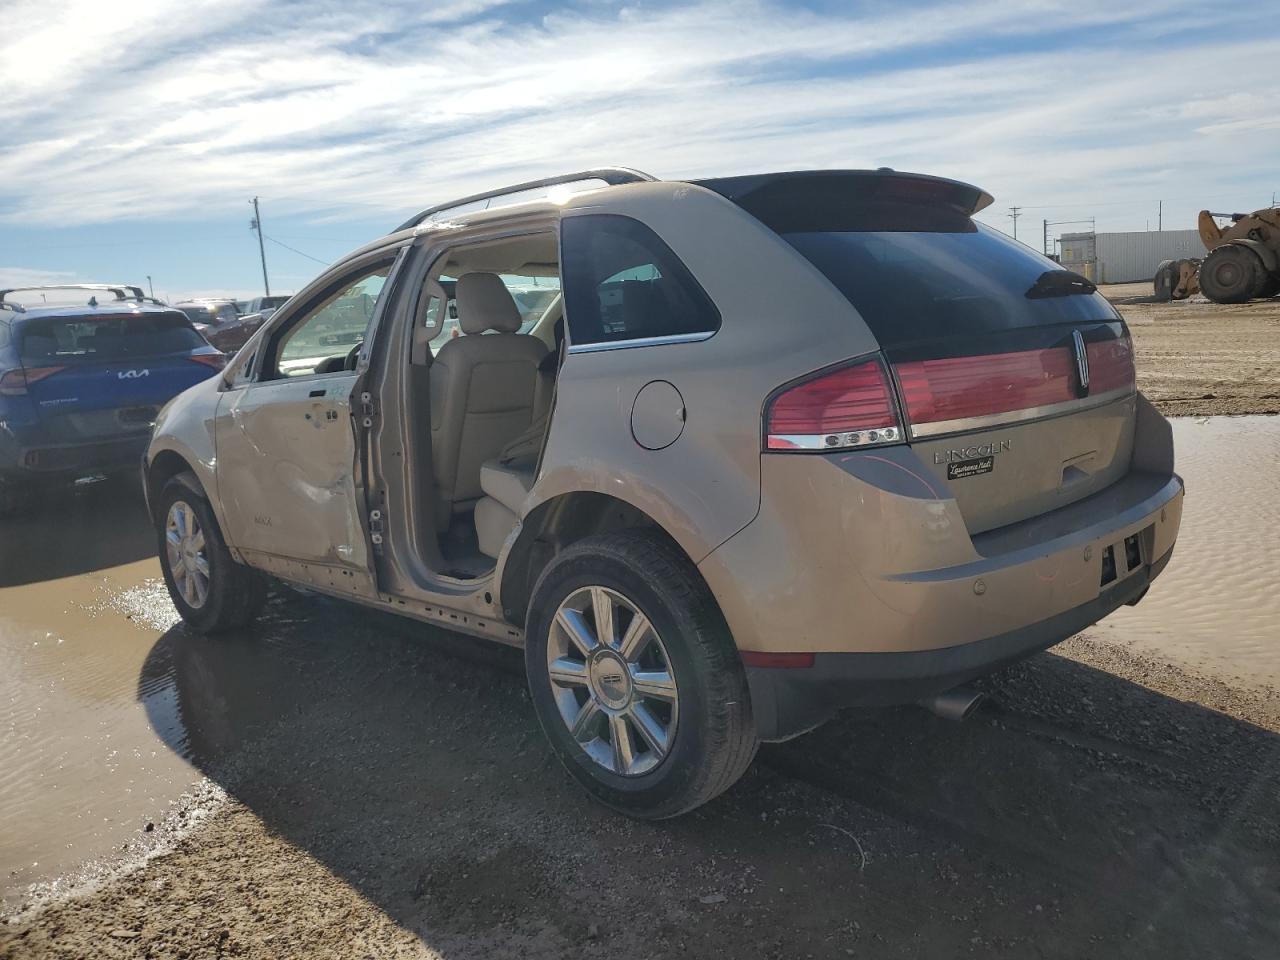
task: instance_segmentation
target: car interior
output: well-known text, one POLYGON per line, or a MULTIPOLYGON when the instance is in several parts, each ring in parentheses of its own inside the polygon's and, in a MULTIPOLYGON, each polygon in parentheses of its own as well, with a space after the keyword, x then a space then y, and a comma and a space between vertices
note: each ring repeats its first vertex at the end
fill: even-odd
MULTIPOLYGON (((419 543, 433 538, 443 562, 439 573, 459 579, 473 579, 490 572, 505 540, 517 523, 520 508, 533 483, 553 403, 556 373, 562 358, 563 328, 557 244, 554 234, 539 234, 461 247, 449 252, 433 268, 423 288, 413 328, 408 383, 413 434, 420 436, 429 431, 431 443, 416 445, 414 479, 415 514, 422 518, 419 543)), ((434 549, 420 551, 432 558, 434 549)))

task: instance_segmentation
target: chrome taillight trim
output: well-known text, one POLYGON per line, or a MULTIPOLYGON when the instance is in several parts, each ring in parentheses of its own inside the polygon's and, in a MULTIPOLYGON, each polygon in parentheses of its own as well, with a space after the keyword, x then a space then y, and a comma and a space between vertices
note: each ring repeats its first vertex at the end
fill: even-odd
POLYGON ((909 434, 912 439, 931 438, 1064 415, 1094 408, 1136 394, 1136 388, 1131 384, 1107 392, 1058 403, 987 415, 909 425, 909 434))
POLYGON ((903 443, 905 438, 900 428, 895 425, 886 427, 841 433, 809 435, 793 435, 771 434, 766 437, 766 452, 785 452, 798 450, 821 451, 830 452, 876 446, 881 446, 903 443), (775 440, 783 441, 784 446, 774 446, 769 442, 775 440))

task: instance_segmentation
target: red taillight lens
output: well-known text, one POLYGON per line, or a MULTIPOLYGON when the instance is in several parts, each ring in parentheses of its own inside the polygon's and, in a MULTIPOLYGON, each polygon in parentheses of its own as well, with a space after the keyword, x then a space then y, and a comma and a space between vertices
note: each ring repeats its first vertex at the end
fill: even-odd
MULTIPOLYGON (((908 362, 894 365, 904 409, 915 437, 969 428, 972 418, 996 416, 1081 400, 1077 391, 1079 378, 1072 349, 1066 346, 1047 349, 908 362)), ((1135 384, 1131 341, 1127 338, 1087 344, 1086 353, 1090 374, 1089 396, 1095 396, 1135 384)))
POLYGON ((902 434, 888 377, 880 360, 870 360, 832 371, 783 390, 772 399, 766 411, 766 448, 775 451, 800 450, 834 450, 901 442, 902 434))
POLYGON ((49 367, 17 368, 11 369, 0 375, 0 395, 11 396, 27 395, 29 386, 66 369, 64 366, 51 366, 49 367))
POLYGON ((1071 400, 1074 396, 1073 359, 1067 347, 1050 349, 906 362, 895 365, 905 409, 911 424, 933 423, 1001 413, 1071 400))
POLYGON ((1135 385, 1135 366, 1131 339, 1126 337, 1121 339, 1087 344, 1086 351, 1090 376, 1090 394, 1097 394, 1135 385))
POLYGON ((213 354, 205 354, 193 355, 188 358, 192 361, 209 367, 216 370, 224 369, 226 362, 226 356, 221 353, 215 353, 213 354))

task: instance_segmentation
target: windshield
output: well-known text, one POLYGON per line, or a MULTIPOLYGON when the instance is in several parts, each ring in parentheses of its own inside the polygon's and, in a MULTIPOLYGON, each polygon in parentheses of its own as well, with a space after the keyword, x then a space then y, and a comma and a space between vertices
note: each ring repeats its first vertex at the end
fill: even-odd
POLYGON ((78 357, 111 360, 185 352, 207 345, 185 318, 177 314, 147 314, 140 315, 45 318, 34 320, 24 326, 21 338, 20 354, 24 366, 37 366, 78 357))
POLYGON ((783 237, 825 275, 855 307, 884 347, 906 342, 1076 322, 1113 321, 1117 317, 1103 296, 1091 291, 1091 285, 1052 284, 1042 279, 1047 272, 1060 270, 1058 265, 1000 232, 977 223, 967 230, 906 232, 883 231, 811 232, 783 233, 783 237))

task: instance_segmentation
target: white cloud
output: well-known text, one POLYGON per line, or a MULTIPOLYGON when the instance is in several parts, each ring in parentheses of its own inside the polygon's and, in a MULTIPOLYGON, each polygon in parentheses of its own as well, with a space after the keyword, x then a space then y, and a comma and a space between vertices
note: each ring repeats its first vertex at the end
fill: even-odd
POLYGON ((0 123, 9 136, 0 151, 0 220, 66 225, 127 217, 241 210, 245 197, 262 193, 274 214, 395 216, 474 189, 602 163, 624 163, 674 177, 799 167, 892 165, 970 179, 997 193, 1000 204, 1112 203, 1114 217, 1133 217, 1123 206, 1182 197, 1188 218, 1204 196, 1260 188, 1280 140, 1268 91, 1279 45, 1273 38, 1119 50, 1110 40, 1173 19, 1189 29, 1209 17, 1220 32, 1233 24, 1222 12, 1185 0, 1142 8, 1093 0, 1014 4, 995 1, 825 16, 785 8, 773 0, 739 0, 674 7, 596 5, 534 18, 531 3, 471 0, 442 4, 326 0, 305 5, 249 0, 131 0, 131 10, 93 0, 19 2, 8 13, 0 53, 0 123), (1056 49, 1052 37, 1069 26, 1083 37, 1072 49, 1056 49), (1205 62, 1233 65, 1231 70, 1199 70, 1205 62))
MULTIPOLYGON (((12 267, 0 266, 0 289, 10 289, 31 287, 75 282, 75 275, 69 272, 34 269, 22 267, 12 267)), ((22 302, 22 297, 13 297, 18 302, 22 302)))

